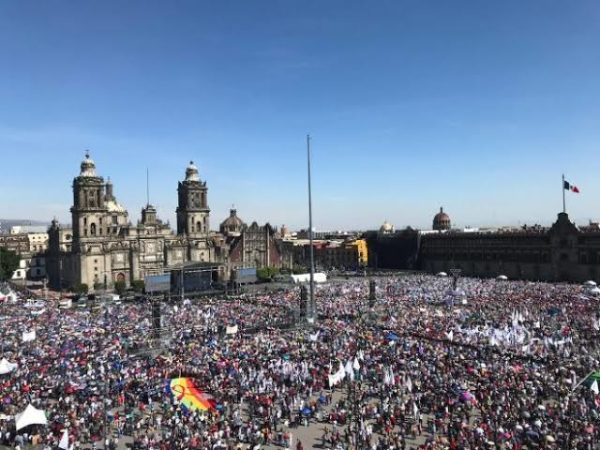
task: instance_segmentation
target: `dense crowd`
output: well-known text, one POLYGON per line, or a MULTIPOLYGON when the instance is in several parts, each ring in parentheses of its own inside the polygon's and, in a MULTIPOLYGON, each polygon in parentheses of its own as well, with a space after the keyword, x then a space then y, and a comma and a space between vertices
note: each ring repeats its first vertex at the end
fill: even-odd
POLYGON ((94 308, 59 309, 53 300, 31 307, 23 300, 1 303, 2 356, 18 367, 0 378, 0 444, 20 448, 32 443, 44 448, 56 448, 65 428, 71 445, 79 449, 105 445, 109 448, 124 448, 124 443, 140 449, 326 448, 343 450, 458 449, 595 449, 599 438, 600 396, 589 374, 600 369, 598 301, 584 286, 460 278, 456 289, 450 279, 423 275, 377 278, 377 300, 369 300, 367 280, 332 281, 316 288, 318 317, 313 327, 289 327, 290 312, 298 308, 298 288, 231 299, 214 298, 163 303, 160 340, 148 304, 111 304, 94 308), (191 376, 196 386, 214 399, 214 407, 206 411, 191 411, 166 391, 169 379, 191 376), (29 404, 46 411, 48 426, 30 426, 16 432, 14 417, 29 404), (23 334, 35 330, 35 339, 23 342, 23 334))

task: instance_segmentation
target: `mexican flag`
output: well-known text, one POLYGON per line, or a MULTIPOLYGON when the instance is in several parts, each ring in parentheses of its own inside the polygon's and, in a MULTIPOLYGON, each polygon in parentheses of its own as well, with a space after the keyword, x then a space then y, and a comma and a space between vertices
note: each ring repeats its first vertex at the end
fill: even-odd
POLYGON ((563 186, 564 190, 567 190, 576 193, 580 193, 580 192, 577 186, 574 185, 565 180, 564 182, 563 180, 563 186))

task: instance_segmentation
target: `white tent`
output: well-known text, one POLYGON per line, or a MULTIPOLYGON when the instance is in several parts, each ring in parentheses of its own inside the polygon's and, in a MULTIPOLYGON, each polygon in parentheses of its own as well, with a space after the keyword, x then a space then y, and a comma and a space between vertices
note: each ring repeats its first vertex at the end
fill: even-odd
POLYGON ((595 281, 591 280, 588 280, 584 282, 584 285, 587 286, 592 287, 597 286, 597 283, 595 281))
MULTIPOLYGON (((296 284, 303 283, 308 283, 310 280, 310 274, 309 273, 305 274, 291 275, 292 282, 296 284)), ((327 281, 327 277, 325 273, 317 272, 314 275, 313 279, 315 283, 324 283, 327 281)))
POLYGON ((14 303, 16 302, 18 298, 16 294, 12 291, 9 291, 9 292, 5 294, 1 292, 0 293, 0 301, 5 301, 9 302, 14 303))
POLYGON ((446 277, 448 276, 446 272, 440 272, 436 274, 438 275, 436 276, 442 277, 446 277))
POLYGON ((13 371, 17 368, 17 364, 13 363, 10 363, 6 358, 3 358, 0 362, 0 375, 4 375, 9 373, 13 371))
POLYGON ((509 278, 505 275, 500 275, 495 278, 498 280, 503 281, 507 281, 508 279, 509 278))
POLYGON ((30 404, 29 404, 25 410, 15 416, 16 428, 17 431, 30 425, 47 425, 47 419, 44 411, 37 409, 30 404))
POLYGON ((590 295, 591 294, 596 295, 600 295, 600 288, 598 287, 594 287, 589 290, 590 295))

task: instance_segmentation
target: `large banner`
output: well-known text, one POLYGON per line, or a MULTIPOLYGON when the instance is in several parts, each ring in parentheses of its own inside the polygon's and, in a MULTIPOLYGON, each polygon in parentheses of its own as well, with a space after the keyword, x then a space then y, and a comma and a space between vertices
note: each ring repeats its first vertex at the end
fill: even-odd
POLYGON ((237 268, 235 276, 235 281, 239 283, 253 283, 257 281, 257 268, 237 268))
POLYGON ((169 292, 171 285, 171 278, 170 274, 165 274, 161 275, 153 275, 145 277, 145 288, 146 292, 150 293, 169 292))

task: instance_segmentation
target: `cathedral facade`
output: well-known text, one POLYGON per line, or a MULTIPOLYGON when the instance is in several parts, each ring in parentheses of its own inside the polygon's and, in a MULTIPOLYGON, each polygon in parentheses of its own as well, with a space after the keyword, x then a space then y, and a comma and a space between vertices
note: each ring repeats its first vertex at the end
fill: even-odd
POLYGON ((50 285, 55 288, 68 288, 86 284, 89 288, 112 288, 115 282, 124 282, 128 286, 135 280, 144 280, 145 276, 164 273, 169 268, 177 268, 189 264, 210 267, 217 271, 219 278, 226 278, 227 274, 223 264, 227 258, 228 252, 224 249, 215 248, 216 238, 210 231, 210 211, 207 197, 208 189, 205 181, 200 179, 197 167, 191 161, 185 172, 185 179, 178 183, 177 229, 174 233, 168 224, 160 220, 154 207, 148 203, 141 211, 141 219, 135 226, 130 222, 128 212, 116 199, 110 179, 106 181, 97 174, 94 162, 87 153, 80 167, 80 174, 73 181, 73 205, 71 209, 71 227, 63 227, 55 219, 49 229, 49 241, 46 262, 50 285))

